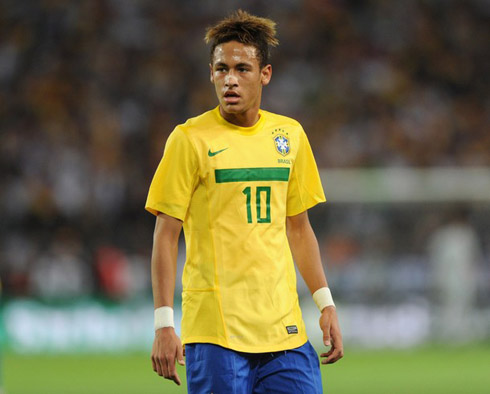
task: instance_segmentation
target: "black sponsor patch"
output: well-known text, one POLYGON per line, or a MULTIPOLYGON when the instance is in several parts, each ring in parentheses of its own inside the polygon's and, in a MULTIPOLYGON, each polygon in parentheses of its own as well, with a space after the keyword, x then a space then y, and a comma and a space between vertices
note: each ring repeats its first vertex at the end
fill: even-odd
POLYGON ((288 334, 298 334, 298 329, 296 325, 291 325, 293 326, 286 326, 286 327, 288 334))

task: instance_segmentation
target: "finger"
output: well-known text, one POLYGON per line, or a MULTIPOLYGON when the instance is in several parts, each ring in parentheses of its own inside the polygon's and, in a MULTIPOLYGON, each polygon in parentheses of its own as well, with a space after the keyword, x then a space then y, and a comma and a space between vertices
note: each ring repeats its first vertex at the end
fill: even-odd
POLYGON ((322 363, 327 365, 335 363, 339 360, 340 360, 341 357, 339 356, 335 356, 335 357, 332 355, 333 356, 323 361, 322 362, 322 363))
POLYGON ((333 353, 334 349, 333 346, 329 351, 321 354, 320 356, 323 357, 328 357, 333 353))
POLYGON ((332 347, 337 350, 343 354, 343 344, 341 336, 334 334, 332 337, 333 346, 332 347))
POLYGON ((180 386, 181 385, 181 381, 179 376, 177 372, 175 372, 171 377, 171 378, 176 384, 180 386))
POLYGON ((324 328, 323 333, 323 341, 325 346, 331 346, 330 331, 330 325, 328 325, 324 328))
POLYGON ((152 356, 152 359, 153 369, 159 376, 163 376, 163 371, 161 366, 161 362, 158 356, 152 356))
POLYGON ((173 356, 166 359, 168 367, 168 375, 167 379, 174 381, 177 385, 181 385, 181 381, 179 376, 176 370, 175 361, 175 356, 173 356))
POLYGON ((185 364, 184 358, 184 354, 185 354, 181 345, 179 345, 177 349, 177 360, 180 365, 184 366, 185 364))
POLYGON ((330 336, 331 326, 330 322, 328 322, 322 326, 321 324, 321 328, 323 332, 323 341, 325 346, 331 346, 331 340, 330 336))
POLYGON ((167 364, 168 368, 168 373, 167 378, 172 380, 176 382, 178 384, 180 384, 180 379, 177 373, 175 364, 176 362, 175 355, 169 355, 166 359, 167 364))
POLYGON ((171 374, 169 370, 169 365, 168 361, 167 356, 164 356, 161 361, 161 364, 163 377, 167 379, 171 379, 171 374))
POLYGON ((180 377, 177 372, 175 362, 177 361, 180 363, 179 357, 183 357, 181 355, 182 347, 178 346, 176 350, 174 355, 171 356, 173 357, 167 358, 167 361, 170 375, 169 378, 174 381, 177 385, 181 386, 181 382, 180 377))
POLYGON ((152 370, 153 368, 154 372, 157 372, 157 369, 155 360, 153 354, 151 357, 152 366, 152 370))
POLYGON ((322 364, 330 364, 334 363, 343 357, 343 350, 341 349, 335 349, 326 359, 322 360, 322 364))

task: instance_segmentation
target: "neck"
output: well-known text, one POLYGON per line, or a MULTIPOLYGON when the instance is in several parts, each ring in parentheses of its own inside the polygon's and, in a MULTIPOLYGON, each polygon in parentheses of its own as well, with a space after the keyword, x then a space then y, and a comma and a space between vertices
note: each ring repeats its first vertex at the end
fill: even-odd
POLYGON ((225 112, 221 106, 219 108, 221 116, 228 122, 241 127, 251 127, 255 125, 258 121, 260 117, 259 112, 259 108, 251 109, 243 113, 229 113, 225 112))

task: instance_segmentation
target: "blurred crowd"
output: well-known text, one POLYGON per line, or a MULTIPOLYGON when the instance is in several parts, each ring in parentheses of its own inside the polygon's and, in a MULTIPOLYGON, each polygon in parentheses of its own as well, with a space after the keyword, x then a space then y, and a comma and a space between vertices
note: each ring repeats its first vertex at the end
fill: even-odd
MULTIPOLYGON (((236 1, 144 0, 26 1, 4 0, 0 1, 0 200, 2 216, 0 227, 0 275, 6 295, 61 298, 99 295, 117 299, 150 294, 149 266, 154 218, 143 209, 150 181, 163 151, 165 140, 175 125, 218 104, 208 77, 209 51, 203 41, 204 29, 238 7, 236 1)), ((273 82, 264 91, 263 108, 297 118, 306 129, 320 167, 427 166, 490 166, 489 91, 490 6, 486 0, 367 1, 315 0, 249 1, 239 2, 244 9, 277 20, 280 46, 272 52, 273 82)), ((326 246, 335 236, 335 225, 330 229, 319 215, 316 221, 328 237, 319 236, 326 246)), ((384 234, 389 237, 394 228, 387 226, 384 234)), ((337 223, 348 220, 339 214, 337 223)))

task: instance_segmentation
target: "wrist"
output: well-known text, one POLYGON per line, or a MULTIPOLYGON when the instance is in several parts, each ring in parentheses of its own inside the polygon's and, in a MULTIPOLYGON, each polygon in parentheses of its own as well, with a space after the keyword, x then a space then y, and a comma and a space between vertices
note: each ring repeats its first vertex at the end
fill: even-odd
POLYGON ((315 303, 320 311, 322 312, 326 309, 324 308, 331 307, 329 306, 335 307, 335 305, 329 288, 327 287, 322 287, 314 292, 312 296, 315 303))
POLYGON ((334 309, 336 308, 335 305, 328 305, 330 306, 326 306, 321 310, 319 311, 322 313, 326 311, 331 308, 334 309))
POLYGON ((161 328, 170 327, 174 328, 174 312, 172 308, 167 306, 163 306, 155 309, 154 312, 154 327, 155 331, 161 328))

